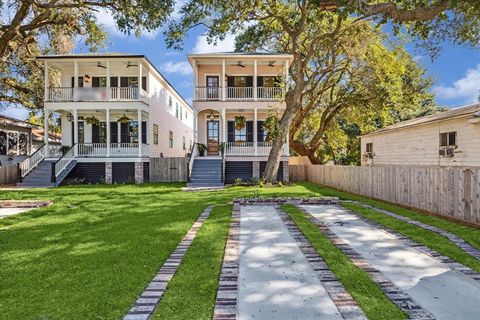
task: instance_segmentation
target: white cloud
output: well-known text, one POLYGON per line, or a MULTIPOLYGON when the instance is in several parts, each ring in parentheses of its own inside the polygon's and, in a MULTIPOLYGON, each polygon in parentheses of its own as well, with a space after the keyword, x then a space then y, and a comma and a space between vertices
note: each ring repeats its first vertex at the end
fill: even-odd
POLYGON ((478 101, 479 94, 480 88, 480 64, 474 69, 468 69, 464 77, 460 79, 455 81, 452 85, 448 86, 435 86, 434 91, 438 97, 449 100, 457 99, 461 99, 463 103, 468 104, 474 103, 478 101))
MULTIPOLYGON (((96 15, 97 20, 102 27, 104 31, 111 35, 122 37, 128 37, 128 35, 124 33, 119 30, 115 20, 114 19, 112 14, 109 10, 101 9, 95 13, 95 17, 96 15)), ((141 33, 141 37, 152 39, 156 38, 160 31, 160 28, 156 29, 156 30, 148 32, 144 31, 141 33)))
POLYGON ((235 35, 229 34, 223 39, 225 40, 217 41, 215 45, 214 43, 208 44, 206 36, 198 36, 193 50, 194 53, 206 53, 223 52, 227 52, 234 51, 235 47, 235 35))
POLYGON ((192 74, 192 68, 188 62, 187 61, 183 61, 177 62, 169 61, 161 65, 161 71, 167 73, 177 74, 182 75, 188 75, 192 74))

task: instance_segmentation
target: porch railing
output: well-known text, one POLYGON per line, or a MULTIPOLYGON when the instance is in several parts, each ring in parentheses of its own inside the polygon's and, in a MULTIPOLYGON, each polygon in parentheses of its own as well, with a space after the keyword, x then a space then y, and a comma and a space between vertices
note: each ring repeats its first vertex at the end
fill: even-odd
POLYGON ((61 102, 66 101, 121 101, 144 100, 148 97, 148 93, 142 89, 139 91, 137 87, 78 87, 74 88, 70 87, 52 87, 48 89, 47 97, 47 101, 61 102))
MULTIPOLYGON (((77 155, 80 157, 139 157, 139 143, 110 143, 110 156, 108 153, 107 143, 78 143, 77 155)), ((142 144, 141 147, 142 148, 141 153, 142 156, 149 156, 149 144, 142 144)))
MULTIPOLYGON (((263 156, 268 156, 272 147, 272 143, 268 142, 257 142, 255 147, 255 142, 227 142, 225 146, 225 154, 228 156, 252 156, 256 155, 263 156)), ((284 145, 282 155, 288 155, 288 151, 286 145, 284 145)))
POLYGON ((39 148, 33 153, 25 159, 19 163, 20 173, 22 178, 24 177, 33 169, 45 158, 46 146, 44 143, 40 148, 39 148))
POLYGON ((56 180, 63 170, 68 167, 68 165, 75 159, 75 155, 74 148, 75 150, 75 145, 74 145, 61 157, 54 163, 52 163, 52 171, 53 173, 52 178, 52 182, 56 182, 56 180))
POLYGON ((228 87, 224 88, 220 87, 196 87, 195 94, 195 100, 200 101, 216 101, 223 100, 225 94, 225 100, 255 100, 254 92, 258 93, 256 97, 259 100, 281 100, 285 98, 285 92, 284 88, 280 87, 228 87))

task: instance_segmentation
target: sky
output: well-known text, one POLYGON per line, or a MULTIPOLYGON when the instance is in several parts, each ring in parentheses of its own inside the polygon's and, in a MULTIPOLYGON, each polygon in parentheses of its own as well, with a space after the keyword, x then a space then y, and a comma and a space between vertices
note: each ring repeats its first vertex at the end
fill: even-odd
MULTIPOLYGON (((186 58, 188 53, 200 53, 234 51, 234 36, 227 36, 225 40, 217 43, 217 45, 207 43, 206 39, 201 30, 192 30, 184 42, 184 46, 182 51, 167 49, 161 29, 151 33, 144 33, 139 37, 122 35, 117 29, 115 23, 110 15, 106 13, 99 13, 98 17, 108 35, 106 46, 102 51, 138 54, 145 54, 150 60, 190 104, 193 90, 192 81, 192 70, 186 58)), ((436 96, 438 104, 452 108, 463 106, 477 102, 480 94, 480 49, 472 49, 461 46, 456 46, 449 43, 443 43, 440 55, 433 61, 420 49, 415 49, 413 45, 407 48, 415 58, 415 60, 426 68, 428 73, 434 80, 434 85, 432 89, 436 96)), ((0 113, 24 120, 29 112, 21 108, 11 108, 7 110, 0 110, 0 113)), ((86 48, 79 45, 76 52, 89 52, 86 48)))

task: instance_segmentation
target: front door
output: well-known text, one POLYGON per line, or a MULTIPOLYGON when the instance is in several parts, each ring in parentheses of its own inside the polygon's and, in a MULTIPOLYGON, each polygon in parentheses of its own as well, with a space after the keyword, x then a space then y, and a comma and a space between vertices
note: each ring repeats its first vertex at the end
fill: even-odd
POLYGON ((207 151, 208 155, 218 155, 219 153, 219 121, 207 121, 207 151))
POLYGON ((208 76, 206 77, 207 91, 207 98, 210 100, 218 100, 219 98, 219 76, 208 76))

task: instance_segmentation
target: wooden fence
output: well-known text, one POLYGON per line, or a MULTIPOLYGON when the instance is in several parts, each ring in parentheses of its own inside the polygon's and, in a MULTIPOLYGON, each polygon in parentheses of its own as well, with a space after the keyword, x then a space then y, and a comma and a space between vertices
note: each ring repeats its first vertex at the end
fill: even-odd
POLYGON ((0 185, 15 184, 19 179, 19 172, 18 165, 9 165, 7 166, 0 166, 0 185))
POLYGON ((150 163, 149 167, 150 173, 150 182, 185 182, 187 179, 187 158, 183 157, 171 157, 167 158, 150 158, 150 163))
POLYGON ((309 181, 334 188, 423 210, 472 223, 480 224, 480 167, 469 168, 459 167, 418 167, 396 166, 363 167, 347 166, 327 166, 306 164, 308 165, 290 165, 289 168, 291 181, 309 181))

